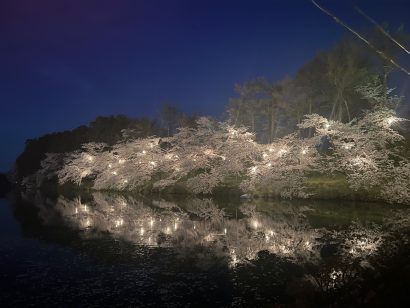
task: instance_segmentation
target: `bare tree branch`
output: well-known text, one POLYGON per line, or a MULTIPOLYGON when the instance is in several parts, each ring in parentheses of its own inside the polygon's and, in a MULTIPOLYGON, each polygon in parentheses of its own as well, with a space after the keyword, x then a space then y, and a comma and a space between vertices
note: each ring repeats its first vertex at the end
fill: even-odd
POLYGON ((366 19, 377 27, 377 29, 381 32, 393 42, 402 49, 408 54, 410 55, 410 51, 402 44, 399 42, 394 38, 382 27, 373 19, 364 12, 357 6, 355 6, 356 11, 366 18, 366 19))
POLYGON ((332 13, 318 4, 315 0, 311 0, 314 5, 327 15, 331 17, 338 23, 348 30, 361 40, 364 42, 372 49, 382 58, 409 76, 410 76, 410 71, 403 67, 394 60, 386 55, 368 40, 365 38, 359 33, 353 29, 348 25, 342 21, 342 20, 332 13))

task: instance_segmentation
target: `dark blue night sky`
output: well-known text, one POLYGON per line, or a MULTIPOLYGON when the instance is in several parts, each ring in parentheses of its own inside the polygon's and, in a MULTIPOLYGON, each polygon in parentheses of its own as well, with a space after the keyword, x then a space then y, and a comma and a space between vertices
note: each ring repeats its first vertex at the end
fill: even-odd
MULTIPOLYGON (((124 114, 131 116, 155 116, 161 104, 166 101, 176 104, 185 111, 217 116, 222 113, 230 97, 234 96, 234 84, 260 76, 277 79, 293 74, 319 51, 330 47, 347 32, 306 0, 282 1, 205 1, 69 0, 1 0, 0 5, 0 100, 1 104, 0 119, 0 172, 9 169, 15 158, 23 149, 25 140, 50 132, 71 129, 89 122, 99 115, 124 114)), ((387 0, 383 1, 356 1, 369 14, 378 21, 387 21, 395 28, 401 23, 409 25, 410 1, 387 0)), ((367 24, 353 9, 351 1, 321 1, 358 29, 367 24)))

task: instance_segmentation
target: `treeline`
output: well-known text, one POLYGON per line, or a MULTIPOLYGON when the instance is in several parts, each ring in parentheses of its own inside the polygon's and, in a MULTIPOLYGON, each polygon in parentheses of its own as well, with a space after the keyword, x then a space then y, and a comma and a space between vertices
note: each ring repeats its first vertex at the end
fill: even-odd
MULTIPOLYGON (((230 101, 227 108, 228 116, 232 124, 246 126, 256 133, 259 142, 270 143, 276 138, 281 137, 293 131, 304 115, 315 113, 332 120, 346 122, 361 116, 364 110, 372 108, 372 101, 363 99, 360 93, 364 85, 372 85, 372 90, 377 89, 379 97, 383 94, 386 98, 390 94, 391 82, 391 72, 395 71, 391 63, 380 58, 376 53, 354 37, 347 36, 329 50, 320 52, 297 72, 294 78, 288 77, 278 81, 271 81, 262 77, 235 86, 238 96, 230 101)), ((396 61, 404 53, 401 49, 378 31, 370 31, 366 36, 380 50, 390 58, 396 61)), ((390 33, 401 42, 410 42, 410 36, 400 28, 390 33)), ((398 96, 392 108, 396 108, 401 100, 398 96)))
POLYGON ((101 142, 109 145, 113 145, 124 139, 128 139, 145 138, 151 136, 169 136, 175 133, 176 127, 185 127, 195 125, 197 115, 188 115, 180 110, 176 107, 167 103, 162 106, 158 119, 153 119, 145 117, 139 118, 132 118, 124 115, 106 116, 99 116, 88 125, 84 125, 69 131, 47 134, 38 138, 26 140, 24 152, 16 159, 16 175, 18 181, 40 169, 40 162, 46 157, 45 153, 59 153, 70 152, 81 148, 81 145, 90 142, 101 142))
MULTIPOLYGON (((372 100, 364 100, 358 92, 367 91, 363 87, 370 84, 373 92, 376 88, 378 97, 391 95, 389 88, 392 65, 379 57, 355 38, 350 36, 344 38, 330 50, 320 52, 300 69, 294 78, 288 77, 278 81, 271 81, 262 77, 236 85, 237 96, 227 103, 225 120, 230 124, 238 127, 243 125, 256 134, 257 141, 261 143, 269 143, 295 130, 305 114, 315 113, 335 121, 348 122, 361 116, 362 112, 372 107, 372 100)), ((145 138, 151 136, 169 137, 173 135, 178 127, 187 127, 195 125, 198 115, 188 115, 172 104, 164 104, 157 119, 143 118, 132 118, 122 115, 97 118, 87 126, 81 126, 71 131, 48 134, 39 138, 27 140, 25 150, 16 160, 17 179, 19 180, 37 171, 40 167, 40 162, 48 152, 62 153, 79 149, 82 144, 90 142, 102 142, 112 145, 123 139, 145 138)), ((369 40, 392 59, 398 59, 403 52, 376 29, 368 32, 367 36, 369 40)), ((390 33, 403 42, 409 42, 409 35, 400 28, 390 33)), ((398 96, 395 105, 391 108, 396 108, 400 101, 398 96)))

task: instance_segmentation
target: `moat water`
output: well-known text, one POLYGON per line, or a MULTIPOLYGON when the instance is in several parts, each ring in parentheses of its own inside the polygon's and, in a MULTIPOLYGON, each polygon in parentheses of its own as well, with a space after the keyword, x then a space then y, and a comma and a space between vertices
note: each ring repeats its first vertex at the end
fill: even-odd
POLYGON ((7 199, 0 199, 0 274, 1 290, 0 301, 4 307, 38 306, 95 307, 107 306, 180 307, 220 307, 291 306, 306 307, 329 306, 409 306, 408 289, 410 281, 410 208, 385 204, 336 201, 215 200, 203 198, 151 198, 97 193, 80 197, 48 196, 35 193, 16 195, 7 199))

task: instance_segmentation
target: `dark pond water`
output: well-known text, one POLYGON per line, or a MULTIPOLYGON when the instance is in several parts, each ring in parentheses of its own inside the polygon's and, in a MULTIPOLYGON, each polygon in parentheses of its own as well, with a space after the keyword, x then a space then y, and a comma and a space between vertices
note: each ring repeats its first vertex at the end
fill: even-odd
POLYGON ((330 201, 225 201, 205 199, 156 200, 120 195, 96 194, 82 198, 50 197, 38 194, 17 196, 12 200, 0 199, 0 275, 1 289, 0 302, 4 306, 64 306, 68 307, 89 306, 199 307, 262 306, 296 306, 301 307, 334 306, 408 306, 410 282, 410 208, 379 204, 330 201))

